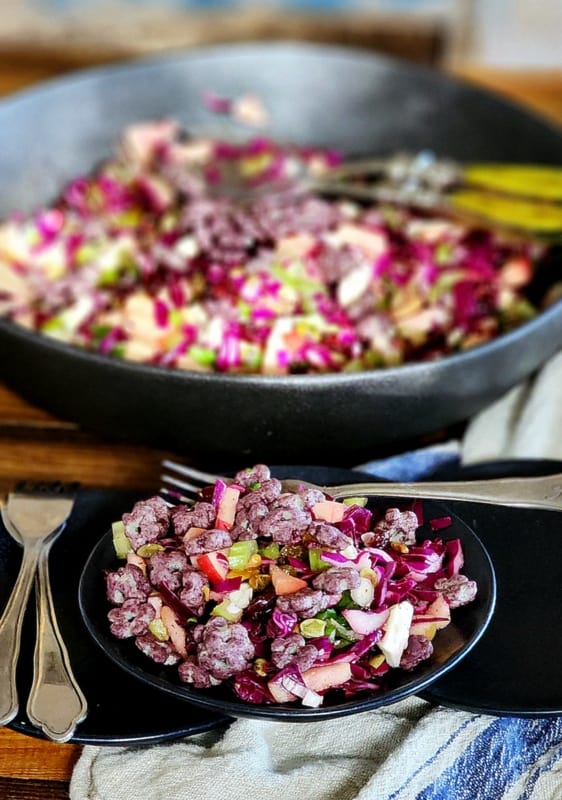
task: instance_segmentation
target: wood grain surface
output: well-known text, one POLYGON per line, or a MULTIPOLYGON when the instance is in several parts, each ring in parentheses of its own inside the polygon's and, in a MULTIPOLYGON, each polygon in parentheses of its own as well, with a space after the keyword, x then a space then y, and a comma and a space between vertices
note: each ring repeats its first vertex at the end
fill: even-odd
MULTIPOLYGON (((152 489, 158 485, 159 463, 167 453, 155 449, 99 438, 65 421, 57 419, 21 399, 0 383, 0 492, 1 496, 20 478, 44 478, 56 475, 62 479, 77 480, 89 487, 119 486, 152 489)), ((0 800, 34 800, 39 797, 60 800, 68 797, 68 781, 81 748, 73 744, 59 745, 3 729, 0 733, 0 800)), ((562 72, 535 73, 531 72, 495 72, 468 66, 463 69, 457 67, 455 73, 529 106, 562 124, 562 72)), ((61 70, 61 59, 55 60, 50 68, 48 63, 21 62, 6 65, 0 57, 0 93, 7 93, 33 83, 61 70)))

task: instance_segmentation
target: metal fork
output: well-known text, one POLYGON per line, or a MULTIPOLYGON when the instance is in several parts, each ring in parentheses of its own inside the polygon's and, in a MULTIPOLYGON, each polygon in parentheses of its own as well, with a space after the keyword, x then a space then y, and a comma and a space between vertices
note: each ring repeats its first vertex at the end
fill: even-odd
POLYGON ((76 487, 57 483, 24 483, 8 496, 7 503, 2 509, 2 519, 7 530, 18 543, 23 545, 24 553, 18 578, 0 622, 0 724, 5 724, 16 716, 18 708, 15 674, 20 645, 21 627, 33 577, 36 572, 37 634, 34 658, 34 675, 27 706, 27 713, 31 722, 42 729, 46 736, 58 742, 68 741, 72 736, 76 726, 87 714, 87 703, 73 675, 67 650, 62 639, 56 618, 49 580, 48 557, 51 545, 63 529, 73 506, 76 487))
MULTIPOLYGON (((286 479, 281 481, 283 492, 293 492, 302 487, 318 489, 336 499, 359 496, 364 497, 382 496, 386 497, 468 501, 525 508, 537 508, 562 512, 562 473, 541 477, 507 478, 483 480, 407 483, 388 482, 322 486, 298 479, 286 479)), ((232 484, 232 478, 212 474, 166 459, 162 464, 161 482, 174 488, 163 493, 169 497, 191 502, 198 497, 199 492, 203 486, 212 484, 218 479, 232 484)))

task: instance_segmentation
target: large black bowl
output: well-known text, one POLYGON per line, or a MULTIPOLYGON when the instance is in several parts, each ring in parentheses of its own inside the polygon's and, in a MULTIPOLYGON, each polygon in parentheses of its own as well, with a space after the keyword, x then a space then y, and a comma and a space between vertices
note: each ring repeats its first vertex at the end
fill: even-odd
MULTIPOLYGON (((459 538, 463 546, 464 559, 463 573, 478 583, 478 594, 473 602, 452 612, 452 622, 435 636, 433 654, 410 672, 399 670, 391 671, 380 691, 363 693, 349 699, 335 696, 316 709, 289 704, 257 705, 238 699, 231 690, 223 687, 206 690, 198 690, 180 681, 175 667, 164 667, 153 662, 138 650, 132 640, 119 640, 110 633, 107 613, 110 608, 106 598, 104 573, 123 564, 115 556, 111 531, 107 532, 95 545, 84 567, 79 583, 79 604, 83 619, 92 637, 112 661, 132 676, 180 700, 187 701, 214 713, 237 717, 258 717, 280 721, 303 722, 347 716, 391 704, 428 687, 451 670, 467 656, 481 638, 493 617, 496 601, 496 579, 491 560, 481 541, 465 521, 462 511, 452 516, 452 525, 437 532, 432 532, 428 521, 449 513, 438 503, 424 502, 424 526, 418 530, 418 541, 438 537, 444 540, 459 538)), ((373 481, 374 477, 357 472, 318 467, 279 466, 271 469, 279 477, 300 477, 306 480, 344 483, 361 479, 373 481)), ((371 507, 386 508, 396 504, 395 500, 378 498, 371 501, 371 507)))
MULTIPOLYGON (((0 103, 0 216, 14 209, 29 209, 53 197, 64 182, 108 155, 123 126, 138 119, 174 116, 192 130, 211 130, 217 122, 202 106, 201 95, 207 88, 230 96, 250 91, 265 99, 272 113, 272 134, 285 140, 336 147, 351 155, 431 148, 440 154, 466 161, 484 159, 562 163, 562 133, 532 115, 482 91, 423 68, 352 50, 291 44, 224 46, 128 65, 97 69, 54 81, 0 103)), ((440 360, 356 374, 315 376, 237 376, 180 372, 123 362, 82 351, 0 321, 0 376, 32 401, 92 429, 210 458, 225 457, 307 463, 311 461, 350 463, 377 448, 429 433, 469 417, 529 374, 562 344, 562 303, 558 303, 532 321, 490 343, 440 360)))

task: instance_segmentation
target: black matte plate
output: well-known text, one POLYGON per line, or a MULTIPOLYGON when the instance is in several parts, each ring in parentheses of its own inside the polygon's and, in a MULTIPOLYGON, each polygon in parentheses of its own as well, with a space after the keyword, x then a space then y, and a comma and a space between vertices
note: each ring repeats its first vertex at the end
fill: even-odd
MULTIPOLYGON (((491 556, 496 573, 498 598, 495 614, 486 632, 478 644, 457 668, 423 692, 422 696, 433 702, 467 710, 497 715, 530 717, 562 714, 562 636, 561 629, 562 607, 562 515, 558 512, 507 508, 448 502, 447 506, 456 513, 463 513, 463 518, 478 534, 491 556)), ((562 471, 562 461, 511 461, 478 465, 444 473, 448 479, 472 479, 539 475, 562 471)))
MULTIPOLYGON (((79 578, 88 555, 104 530, 139 498, 137 494, 119 491, 81 491, 67 527, 52 547, 50 559, 50 572, 57 615, 76 676, 87 698, 89 710, 86 720, 79 725, 72 741, 83 744, 103 744, 120 745, 153 743, 201 732, 228 724, 230 720, 219 714, 177 701, 129 675, 114 665, 95 645, 82 622, 77 600, 79 578)), ((30 602, 24 626, 24 633, 18 665, 18 693, 20 700, 20 711, 9 727, 26 734, 43 736, 28 720, 24 712, 31 680, 34 640, 34 603, 30 602)), ((21 559, 21 549, 10 537, 0 522, 0 611, 4 607, 16 577, 21 559)))
MULTIPOLYGON (((209 710, 237 717, 250 717, 281 721, 315 721, 354 714, 393 703, 425 688, 460 662, 480 638, 492 615, 495 601, 495 581, 491 562, 481 543, 464 521, 461 514, 454 515, 451 527, 433 534, 428 523, 430 519, 444 515, 441 504, 426 502, 424 506, 425 524, 419 538, 439 537, 444 539, 461 538, 465 556, 464 572, 478 583, 479 591, 475 602, 454 612, 452 622, 435 638, 433 655, 411 672, 397 671, 390 673, 388 682, 380 691, 361 694, 351 699, 328 696, 323 705, 317 708, 289 705, 258 705, 240 701, 225 685, 211 690, 198 690, 179 681, 176 668, 157 665, 139 652, 132 640, 118 640, 110 634, 107 613, 110 607, 105 597, 104 570, 117 568, 120 563, 115 557, 111 531, 107 532, 94 549, 84 568, 79 589, 80 606, 88 629, 105 654, 132 676, 162 690, 164 694, 185 700, 209 710)), ((298 477, 321 483, 334 483, 359 479, 360 473, 326 468, 280 467, 273 470, 276 475, 298 477)), ((385 508, 391 503, 386 499, 372 500, 373 505, 385 508)))

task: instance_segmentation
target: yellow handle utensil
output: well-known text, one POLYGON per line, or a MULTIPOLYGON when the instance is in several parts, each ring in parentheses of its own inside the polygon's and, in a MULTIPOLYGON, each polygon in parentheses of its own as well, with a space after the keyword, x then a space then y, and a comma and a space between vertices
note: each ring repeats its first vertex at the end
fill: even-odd
POLYGON ((474 215, 489 223, 539 235, 555 236, 562 235, 562 204, 558 204, 508 195, 496 194, 490 191, 482 191, 466 189, 452 192, 446 197, 452 211, 462 213, 474 215))
POLYGON ((483 163, 466 166, 462 171, 462 177, 467 185, 485 188, 495 192, 547 200, 562 201, 562 168, 551 166, 544 166, 527 164, 519 165, 496 163, 483 163))
POLYGON ((494 227, 500 227, 516 233, 553 238, 562 237, 562 167, 529 164, 479 163, 464 165, 445 159, 439 159, 427 151, 415 155, 401 154, 385 159, 369 159, 345 163, 328 172, 322 179, 332 194, 342 193, 360 199, 382 201, 453 214, 494 227))

